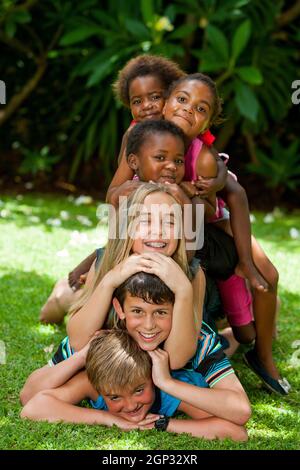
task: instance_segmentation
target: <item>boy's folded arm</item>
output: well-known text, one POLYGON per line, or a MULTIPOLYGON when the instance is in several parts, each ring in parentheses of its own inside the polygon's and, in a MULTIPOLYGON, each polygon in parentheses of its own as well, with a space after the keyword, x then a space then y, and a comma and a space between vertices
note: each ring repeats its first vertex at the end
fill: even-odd
POLYGON ((24 407, 21 413, 21 417, 33 420, 46 420, 51 422, 62 421, 68 422, 94 424, 92 423, 106 424, 106 414, 97 410, 93 410, 86 408, 81 408, 75 405, 88 397, 96 399, 98 395, 88 380, 86 371, 80 372, 66 383, 56 389, 44 390, 35 395, 24 407))
POLYGON ((43 390, 56 388, 64 384, 80 370, 85 366, 85 359, 78 353, 76 353, 69 358, 52 367, 47 365, 34 371, 28 378, 23 388, 20 393, 20 400, 23 406, 35 395, 43 390))

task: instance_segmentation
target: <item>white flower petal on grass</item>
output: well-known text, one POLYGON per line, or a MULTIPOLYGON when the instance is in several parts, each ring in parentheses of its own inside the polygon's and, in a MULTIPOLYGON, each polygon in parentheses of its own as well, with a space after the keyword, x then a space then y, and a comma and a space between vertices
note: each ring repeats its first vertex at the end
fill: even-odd
POLYGON ((92 203, 93 201, 92 197, 90 196, 88 196, 82 195, 75 199, 74 204, 78 206, 81 205, 87 205, 92 203))
POLYGON ((21 194, 18 194, 16 197, 16 198, 18 201, 22 201, 24 198, 25 197, 21 194))
POLYGON ((250 214, 250 221, 251 223, 255 223, 256 222, 256 218, 254 214, 250 214))
POLYGON ((64 211, 60 211, 60 216, 62 220, 68 220, 70 219, 70 215, 69 212, 62 210, 64 211))
POLYGON ((274 217, 279 218, 281 218, 284 214, 280 208, 278 207, 276 207, 274 208, 272 213, 274 217))
POLYGON ((38 223, 40 222, 40 218, 37 216, 33 215, 28 217, 28 221, 32 223, 38 223))
POLYGON ((86 233, 82 233, 76 230, 71 233, 71 239, 68 243, 72 246, 77 246, 89 243, 89 240, 86 233))
POLYGON ((299 239, 300 237, 300 232, 297 228, 293 227, 292 227, 289 232, 291 238, 294 239, 299 239))
POLYGON ((34 185, 32 182, 26 182, 28 183, 24 183, 26 184, 24 185, 27 190, 29 190, 33 189, 34 185))
POLYGON ((44 348, 43 351, 46 353, 52 353, 54 349, 54 344, 53 344, 49 345, 50 346, 44 348))
POLYGON ((64 249, 62 250, 57 252, 56 254, 58 257, 65 258, 69 257, 69 253, 68 250, 64 249))
POLYGON ((272 213, 268 213, 268 215, 267 213, 263 220, 265 224, 266 223, 270 223, 274 222, 274 217, 272 213))
POLYGON ((0 202, 0 207, 3 207, 5 204, 1 199, 0 202))
POLYGON ((47 218, 46 224, 51 226, 56 227, 61 226, 62 224, 61 220, 57 218, 51 219, 53 218, 49 218, 48 220, 47 218))
POLYGON ((10 216, 10 211, 7 209, 2 209, 0 212, 0 216, 1 218, 5 218, 10 216))
POLYGON ((67 201, 72 202, 74 201, 74 196, 70 195, 67 197, 67 201))
POLYGON ((76 215, 76 218, 82 225, 87 226, 92 226, 93 224, 91 220, 87 217, 82 215, 78 215, 77 217, 76 215))

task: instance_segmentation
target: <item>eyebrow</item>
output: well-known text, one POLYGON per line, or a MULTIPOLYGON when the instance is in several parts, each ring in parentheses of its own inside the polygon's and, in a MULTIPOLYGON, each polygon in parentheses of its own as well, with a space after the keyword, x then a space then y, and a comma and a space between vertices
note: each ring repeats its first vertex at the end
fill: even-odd
MULTIPOLYGON (((102 395, 108 397, 122 396, 118 393, 106 393, 108 394, 103 393, 102 395)), ((133 391, 134 389, 134 391, 146 385, 146 383, 143 383, 135 387, 134 387, 133 391)))
MULTIPOLYGON (((158 89, 160 90, 154 90, 146 93, 146 95, 150 95, 156 93, 163 93, 163 89, 158 89)), ((143 95, 134 95, 130 97, 130 100, 136 98, 138 98, 143 95)))
MULTIPOLYGON (((210 103, 203 99, 201 100, 200 101, 200 102, 206 104, 210 109, 211 107, 210 103)), ((190 97, 191 95, 187 92, 183 90, 178 90, 178 92, 183 93, 190 97)))

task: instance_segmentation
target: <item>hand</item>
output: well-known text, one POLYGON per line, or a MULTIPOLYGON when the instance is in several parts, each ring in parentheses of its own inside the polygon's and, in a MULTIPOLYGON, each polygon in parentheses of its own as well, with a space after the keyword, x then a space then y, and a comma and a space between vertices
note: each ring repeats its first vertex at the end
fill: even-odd
POLYGON ((124 196, 128 196, 138 188, 144 182, 142 182, 138 180, 129 180, 122 184, 117 188, 115 188, 112 197, 112 204, 116 207, 120 206, 119 205, 119 197, 124 196))
POLYGON ((198 189, 197 188, 193 182, 183 181, 185 182, 180 183, 180 187, 188 197, 188 198, 192 199, 195 196, 199 195, 198 189))
POLYGON ((167 185, 171 193, 178 203, 179 203, 183 208, 185 204, 189 204, 191 203, 190 199, 185 193, 181 187, 175 183, 170 183, 166 182, 165 185, 167 185))
POLYGON ((158 388, 163 389, 168 381, 173 380, 170 374, 168 353, 160 348, 155 349, 157 350, 151 351, 147 351, 151 358, 152 362, 152 378, 154 383, 158 388))
POLYGON ((108 424, 112 425, 110 426, 115 425, 117 426, 124 431, 130 431, 135 429, 144 430, 150 429, 154 428, 154 424, 160 417, 160 415, 148 413, 144 419, 137 423, 135 423, 125 419, 118 416, 112 415, 110 414, 111 418, 111 422, 108 424))
POLYGON ((202 197, 206 197, 210 195, 212 193, 216 193, 218 190, 218 185, 216 182, 216 178, 204 178, 200 176, 198 176, 198 180, 194 182, 194 184, 198 191, 198 195, 202 197))
POLYGON ((108 280, 114 291, 118 287, 130 277, 138 272, 143 271, 143 266, 144 266, 141 262, 143 255, 136 254, 132 254, 127 258, 123 261, 117 265, 105 275, 106 280, 108 280))
POLYGON ((156 275, 165 283, 176 296, 182 292, 187 293, 190 288, 192 292, 192 286, 189 280, 178 264, 170 257, 164 255, 160 253, 152 252, 146 252, 141 255, 140 263, 142 267, 141 271, 156 275))

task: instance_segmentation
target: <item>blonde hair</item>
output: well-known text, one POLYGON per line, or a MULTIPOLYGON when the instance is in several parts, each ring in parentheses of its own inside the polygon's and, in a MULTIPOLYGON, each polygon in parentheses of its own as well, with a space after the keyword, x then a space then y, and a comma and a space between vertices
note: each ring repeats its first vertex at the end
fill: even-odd
MULTIPOLYGON (((117 265, 126 259, 130 256, 134 240, 130 235, 138 223, 140 206, 144 203, 145 198, 151 194, 161 192, 168 194, 174 199, 174 203, 179 203, 172 194, 170 189, 165 185, 149 183, 144 183, 133 193, 125 200, 121 204, 117 212, 116 226, 119 227, 124 220, 122 213, 126 212, 127 216, 125 220, 127 224, 126 229, 126 238, 119 238, 118 236, 109 239, 99 266, 96 272, 92 284, 87 288, 83 288, 81 297, 72 306, 70 310, 71 315, 75 314, 79 309, 83 307, 91 296, 97 286, 106 274, 117 265)), ((179 220, 176 221, 182 236, 179 237, 177 247, 172 257, 190 280, 191 276, 188 264, 182 226, 183 226, 182 215, 179 218, 176 210, 175 215, 179 220)), ((120 228, 123 232, 124 227, 120 228)))
POLYGON ((125 389, 125 390, 140 385, 151 378, 152 372, 152 366, 150 357, 147 352, 142 350, 139 346, 126 330, 116 330, 105 331, 100 335, 93 339, 90 345, 86 361, 86 369, 89 380, 99 394, 113 394, 125 389))

